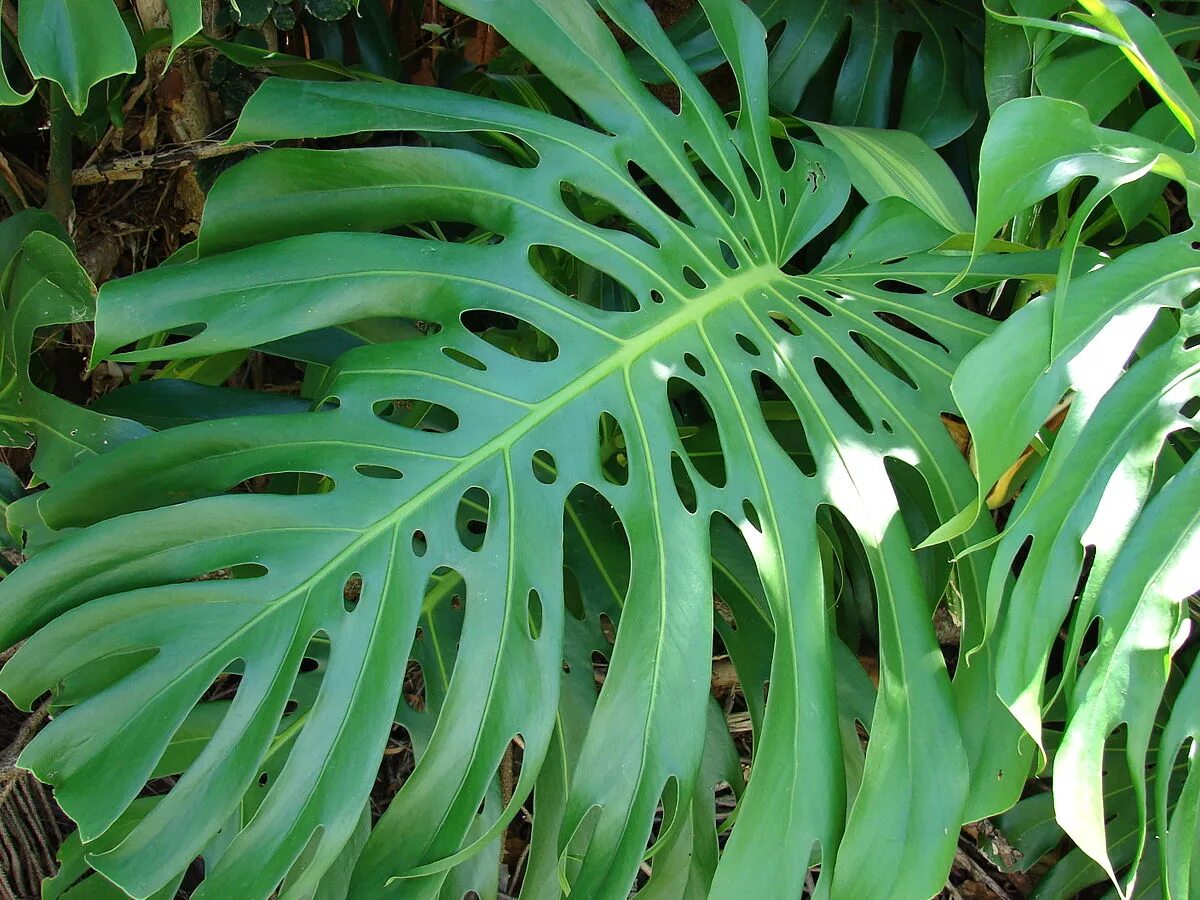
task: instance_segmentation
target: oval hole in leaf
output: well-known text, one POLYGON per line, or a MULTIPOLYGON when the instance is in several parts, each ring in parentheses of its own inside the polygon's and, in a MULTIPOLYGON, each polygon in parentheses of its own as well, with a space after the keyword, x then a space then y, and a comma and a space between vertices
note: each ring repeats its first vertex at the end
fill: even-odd
POLYGON ((803 295, 799 295, 798 299, 807 307, 823 317, 832 317, 831 311, 822 304, 813 299, 803 295))
POLYGON ((442 353, 452 360, 477 371, 487 371, 487 366, 483 362, 471 355, 455 348, 447 346, 442 348, 442 353))
POLYGON ((415 556, 419 558, 424 556, 428 548, 427 540, 423 531, 419 530, 415 530, 412 536, 412 550, 415 556))
POLYGON ((816 459, 811 449, 801 417, 787 394, 771 377, 756 369, 753 377, 762 415, 769 430, 782 450, 787 453, 803 474, 811 477, 817 473, 816 459))
POLYGON ((874 426, 861 405, 849 387, 841 376, 828 361, 820 357, 814 357, 814 366, 819 377, 832 397, 863 430, 868 433, 873 433, 874 426))
POLYGON ((911 283, 894 279, 885 279, 875 282, 874 288, 892 293, 911 295, 923 295, 927 292, 920 287, 911 283))
POLYGON ((531 362, 547 362, 556 359, 559 354, 558 344, 547 334, 529 322, 510 314, 484 309, 471 309, 463 312, 460 317, 461 322, 470 332, 508 355, 531 362))
POLYGON ((415 430, 431 433, 450 433, 459 427, 458 415, 452 410, 440 404, 416 398, 402 398, 404 399, 380 400, 373 404, 373 413, 384 422, 415 430))
POLYGON ((607 411, 600 414, 598 425, 599 462, 603 476, 609 483, 620 486, 627 485, 629 478, 629 471, 625 437, 619 421, 607 411))
POLYGON ((677 425, 690 460, 698 473, 715 488, 724 487, 727 478, 724 455, 719 431, 712 408, 701 391, 688 380, 673 377, 668 381, 667 392, 675 412, 677 425))
POLYGON ((634 162, 630 161, 627 166, 628 173, 634 184, 646 199, 668 217, 691 226, 690 220, 666 190, 644 170, 634 162))
POLYGON ((739 149, 738 151, 738 157, 741 162, 747 185, 756 200, 762 198, 762 181, 759 175, 746 159, 739 149))
POLYGON ((537 640, 541 632, 543 621, 543 608, 539 592, 535 589, 531 589, 527 598, 527 620, 528 628, 531 639, 537 640))
POLYGON ((703 377, 706 373, 704 366, 697 357, 690 353, 684 353, 684 361, 688 368, 697 375, 703 377))
POLYGON ((557 479, 557 470, 555 458, 549 451, 542 449, 534 453, 531 462, 533 474, 538 481, 547 485, 555 483, 557 479))
POLYGON ((563 567, 564 606, 569 614, 578 621, 586 620, 586 610, 583 604, 581 591, 578 580, 573 571, 568 566, 563 567))
POLYGON ((713 172, 709 167, 698 155, 690 144, 685 141, 684 149, 690 163, 695 171, 697 180, 704 186, 718 206, 730 214, 734 209, 734 195, 727 185, 719 178, 713 172))
POLYGON ((543 244, 535 244, 529 247, 528 260, 536 275, 552 289, 589 306, 609 312, 629 313, 638 311, 642 307, 636 295, 619 279, 560 248, 543 244))
POLYGON ((746 516, 747 520, 756 531, 762 532, 762 527, 760 519, 756 509, 749 499, 744 499, 742 504, 743 508, 743 512, 746 516))
POLYGON ((398 480, 403 478, 403 473, 399 470, 389 466, 369 464, 358 464, 354 467, 356 472, 368 478, 390 480, 398 480))
POLYGON ((344 582, 342 593, 344 608, 346 612, 351 612, 355 610, 357 606, 361 596, 363 584, 363 579, 361 573, 354 573, 344 582))
POLYGON ((753 341, 744 334, 739 332, 735 336, 736 343, 743 351, 752 356, 760 356, 761 352, 753 341))
POLYGON ((911 388, 915 390, 917 386, 916 382, 891 354, 886 351, 877 343, 870 338, 856 331, 850 331, 849 334, 851 338, 866 354, 870 358, 883 369, 901 380, 911 388))
POLYGON ((564 506, 563 521, 563 555, 565 567, 564 588, 568 610, 581 621, 587 617, 587 610, 615 609, 623 603, 629 590, 631 566, 629 539, 623 523, 611 503, 591 485, 581 483, 571 491, 564 506))
POLYGON ((231 493, 273 494, 280 495, 305 495, 327 493, 333 490, 336 485, 334 479, 322 474, 309 472, 280 472, 258 475, 245 479, 230 489, 231 493))
POLYGON ((592 667, 594 685, 597 695, 601 692, 604 684, 606 680, 609 667, 609 661, 607 656, 603 653, 594 649, 590 655, 592 667))
POLYGON ((793 336, 800 336, 804 333, 799 326, 790 316, 778 311, 771 311, 768 315, 773 323, 786 333, 793 336))
POLYGON ((661 245, 655 236, 630 219, 614 205, 566 181, 559 181, 559 197, 571 214, 582 222, 599 228, 628 234, 642 241, 654 249, 660 249, 661 245))
POLYGON ((422 665, 415 659, 410 659, 407 663, 403 687, 403 693, 405 701, 409 708, 415 712, 420 713, 425 711, 426 704, 425 680, 422 665))
POLYGON ((490 510, 490 495, 481 487, 475 486, 468 489, 460 500, 456 517, 456 526, 459 538, 464 547, 472 551, 478 551, 483 545, 486 535, 490 510))
POLYGON ((890 312, 877 311, 873 314, 879 319, 895 329, 918 338, 940 348, 946 353, 950 352, 948 347, 927 331, 903 317, 890 312))
POLYGON ((682 271, 685 281, 694 288, 702 290, 707 288, 707 284, 701 276, 690 266, 684 266, 682 271))
POLYGON ((696 490, 687 466, 677 452, 671 451, 671 463, 672 475, 677 494, 682 504, 687 511, 694 514, 698 508, 696 490))

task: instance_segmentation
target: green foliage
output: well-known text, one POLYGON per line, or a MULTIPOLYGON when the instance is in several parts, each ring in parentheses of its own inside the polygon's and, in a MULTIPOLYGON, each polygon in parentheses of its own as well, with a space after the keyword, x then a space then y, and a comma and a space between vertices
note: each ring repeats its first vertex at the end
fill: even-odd
MULTIPOLYGON (((994 815, 1030 868, 1053 853, 1040 896, 1069 897, 1093 883, 1181 898, 1193 893, 1200 777, 1194 606, 1200 533, 1198 232, 1200 102, 1186 61, 1192 21, 1172 12, 1152 19, 1122 0, 1012 4, 996 11, 980 69, 978 9, 929 3, 833 6, 709 0, 668 33, 641 0, 456 0, 446 5, 494 26, 513 47, 499 71, 466 80, 476 94, 388 82, 269 79, 249 102, 232 139, 293 144, 243 160, 213 185, 197 244, 164 266, 105 285, 95 312, 95 358, 133 366, 138 380, 85 410, 52 396, 31 372, 36 329, 90 319, 92 286, 46 221, 31 213, 2 223, 5 441, 38 444, 34 471, 51 485, 7 508, 33 556, 0 584, 0 647, 25 642, 0 672, 0 689, 25 708, 49 690, 55 718, 21 754, 78 825, 45 896, 171 896, 197 856, 206 873, 193 897, 495 897, 506 828, 525 810, 534 822, 521 896, 800 897, 929 897, 943 888, 963 824, 994 815), (715 633, 739 677, 753 731, 750 780, 709 690, 715 633), (235 390, 218 384, 253 351, 303 366, 303 399, 235 390), (993 111, 979 152, 976 208, 935 146, 960 137, 984 107, 979 79, 993 111), (405 741, 416 765, 378 819, 369 806, 382 756, 405 741), (963 623, 951 675, 930 619, 942 603, 963 623), (724 109, 697 75, 728 65, 737 100, 724 109), (717 828, 712 791, 724 783, 737 801, 731 832, 717 828), (894 46, 899 34, 922 36, 906 68, 894 46), (876 686, 855 657, 866 646, 880 659, 876 686), (969 430, 969 460, 952 437, 951 415, 969 430), (1102 88, 1065 98, 1097 66, 1102 88), (1026 790, 1037 772, 1050 774, 1050 792, 1026 790), (168 793, 145 797, 146 783, 169 777, 168 793)), ((275 55, 274 63, 329 80, 362 73, 275 55)))
MULTIPOLYGON (((937 148, 965 133, 977 116, 984 6, 976 0, 912 0, 902 3, 874 0, 852 3, 831 3, 824 0, 751 0, 749 4, 772 35, 767 84, 772 101, 781 111, 795 111, 836 124, 878 127, 895 126, 917 134, 937 148), (917 46, 908 65, 899 65, 898 45, 907 41, 917 46), (893 96, 901 98, 894 114, 893 96)), ((698 5, 671 30, 671 38, 693 67, 704 73, 725 62, 718 40, 698 5)), ((649 53, 634 56, 640 73, 658 81, 662 74, 649 53)))
MULTIPOLYGON (((18 6, 18 40, 25 64, 33 79, 43 79, 59 84, 75 114, 83 115, 91 88, 111 77, 134 72, 139 62, 133 40, 115 4, 93 0, 23 0, 18 6)), ((201 0, 167 0, 173 26, 173 49, 200 31, 201 24, 201 0)), ((0 73, 0 105, 18 105, 29 99, 32 93, 22 94, 12 90, 6 74, 0 73)))

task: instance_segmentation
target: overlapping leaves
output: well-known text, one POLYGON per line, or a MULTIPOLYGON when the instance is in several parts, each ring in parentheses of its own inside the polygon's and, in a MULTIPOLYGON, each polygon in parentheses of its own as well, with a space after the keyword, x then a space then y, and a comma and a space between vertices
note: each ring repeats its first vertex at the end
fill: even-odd
MULTIPOLYGON (((981 496, 938 536, 952 534, 978 514, 985 494, 1036 433, 1050 448, 1018 500, 996 554, 987 594, 986 632, 997 653, 997 691, 1030 735, 1042 743, 1043 711, 1061 695, 1063 732, 1053 759, 1054 813, 1060 826, 1112 881, 1134 888, 1148 835, 1148 784, 1153 783, 1161 856, 1154 860, 1169 896, 1186 896, 1195 834, 1195 764, 1186 765, 1186 785, 1178 806, 1161 771, 1173 771, 1176 753, 1194 738, 1193 686, 1180 693, 1172 709, 1160 713, 1173 657, 1190 634, 1188 599, 1200 586, 1194 562, 1200 536, 1200 465, 1194 453, 1200 377, 1197 232, 1194 228, 1124 252, 1022 309, 965 360, 954 378, 954 394, 972 432, 981 496), (1105 742, 1121 743, 1131 795, 1118 820, 1106 789, 1105 742), (1048 683, 1051 657, 1061 653, 1061 673, 1048 683), (1062 427, 1042 429, 1058 410, 1062 427), (1133 821, 1131 836, 1115 834, 1133 821)), ((1090 215, 1117 191, 1151 174, 1181 185, 1194 223, 1200 178, 1194 141, 1200 119, 1200 98, 1158 26, 1123 0, 1086 0, 1087 15, 1068 27, 1122 52, 1147 80, 1188 137, 1188 152, 1134 134, 1096 127, 1082 106, 1049 98, 1018 99, 1000 109, 991 124, 982 154, 978 244, 1015 213, 1086 176, 1094 178, 1062 239, 1073 247, 1090 215)))
MULTIPOLYGON (((954 295, 1015 276, 1053 277, 1056 262, 1044 253, 974 259, 938 250, 965 215, 962 195, 931 205, 926 191, 953 180, 934 171, 911 194, 864 171, 853 133, 821 132, 828 147, 778 137, 767 114, 768 66, 765 25, 740 0, 707 0, 703 12, 739 87, 740 115, 728 120, 640 0, 599 4, 680 89, 677 111, 641 86, 608 28, 586 2, 461 0, 453 6, 494 25, 578 106, 594 127, 467 95, 403 86, 269 81, 249 106, 236 137, 262 141, 404 130, 435 136, 434 146, 273 151, 239 165, 213 188, 196 259, 106 286, 99 305, 96 354, 146 363, 209 356, 397 318, 423 322, 424 338, 362 345, 330 361, 312 411, 193 422, 134 442, 66 474, 31 504, 50 529, 79 528, 4 581, 0 645, 28 639, 0 674, 0 687, 24 705, 53 688, 58 715, 22 756, 77 822, 86 863, 135 897, 167 889, 197 855, 207 874, 195 897, 305 895, 336 880, 343 895, 420 896, 488 889, 471 871, 533 790, 534 835, 525 892, 625 897, 654 841, 649 892, 794 897, 815 864, 818 896, 928 896, 943 884, 961 822, 1006 809, 1019 795, 1032 758, 996 697, 997 657, 986 645, 947 675, 929 620, 951 574, 944 554, 910 548, 974 498, 977 486, 942 421, 958 361, 990 333, 991 323, 954 302, 954 295), (740 779, 708 698, 715 570, 733 617, 723 628, 744 685, 770 681, 765 703, 754 699, 755 767, 719 863, 712 823, 713 781, 740 779), (864 608, 875 611, 882 667, 875 705, 834 629, 829 542, 864 562, 864 608), (364 840, 364 804, 397 727, 406 728, 419 758, 393 803, 364 840), (851 181, 870 202, 840 235, 828 232, 850 203, 851 181), (160 800, 138 799, 149 779, 180 775, 160 800), (607 657, 598 698, 589 662, 607 657), (424 709, 407 695, 419 670, 424 709), (605 642, 601 614, 615 624, 615 644, 605 642), (864 759, 855 721, 870 733, 864 759)), ((989 551, 977 551, 955 570, 970 647, 984 642, 989 551)), ((985 520, 953 539, 958 551, 993 536, 985 520)))

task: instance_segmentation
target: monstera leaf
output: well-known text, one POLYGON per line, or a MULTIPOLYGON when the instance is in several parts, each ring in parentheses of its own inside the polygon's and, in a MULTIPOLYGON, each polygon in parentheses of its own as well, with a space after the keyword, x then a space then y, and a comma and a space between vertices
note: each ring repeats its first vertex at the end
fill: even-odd
MULTIPOLYGON (((970 127, 982 105, 983 5, 973 0, 911 0, 899 4, 886 0, 840 3, 824 0, 751 0, 749 4, 772 34, 767 83, 772 103, 787 112, 798 110, 837 124, 882 127, 892 125, 918 134, 936 147, 961 136, 970 127), (910 47, 911 63, 899 66, 896 61, 910 58, 899 47, 910 47), (892 116, 893 97, 900 97, 898 119, 892 116)), ((671 37, 697 71, 708 72, 725 62, 719 40, 698 8, 671 29, 671 37)), ((640 74, 659 81, 662 73, 651 52, 633 56, 640 74)))
MULTIPOLYGON (((1172 661, 1192 626, 1187 601, 1200 587, 1195 561, 1200 542, 1200 457, 1195 454, 1200 386, 1200 318, 1196 306, 1200 229, 1188 230, 1127 251, 1027 305, 968 356, 954 377, 954 394, 972 432, 979 491, 977 500, 934 536, 949 536, 977 515, 986 493, 1030 441, 1041 440, 1045 456, 1022 493, 997 548, 987 593, 985 634, 996 636, 997 690, 1031 737, 1042 743, 1043 710, 1060 694, 1067 700, 1064 730, 1053 764, 1056 821, 1094 863, 1126 891, 1134 889, 1148 833, 1147 760, 1172 661), (1122 739, 1127 779, 1134 791, 1118 824, 1105 788, 1105 744, 1122 739), (1051 657, 1061 655, 1061 679, 1052 685, 1051 657), (1132 839, 1120 829, 1135 822, 1132 839), (1044 429, 1057 414, 1062 424, 1044 429)), ((1063 240, 1073 243, 1100 200, 1150 174, 1183 185, 1194 224, 1200 165, 1196 151, 1183 152, 1138 135, 1096 127, 1079 104, 1041 97, 1011 101, 994 117, 981 157, 978 244, 1015 213, 1087 175, 1096 179, 1079 204, 1063 240), (1031 142, 1035 131, 1054 138, 1031 142)), ((1127 54, 1193 141, 1200 123, 1200 98, 1164 35, 1147 16, 1123 0, 1086 0, 1087 24, 1071 27, 1127 54)), ((1166 835, 1160 843, 1163 883, 1186 883, 1190 856, 1179 849, 1194 837, 1196 794, 1193 754, 1183 806, 1175 812, 1184 836, 1166 835)), ((1193 726, 1183 703, 1159 768, 1169 763, 1193 726)), ((1166 824, 1169 779, 1159 781, 1159 820, 1166 824)))
POLYGON ((94 309, 94 287, 66 244, 60 226, 47 214, 29 209, 0 223, 0 299, 0 338, 3 344, 3 356, 0 360, 0 444, 12 447, 38 446, 32 469, 42 479, 51 480, 74 467, 82 459, 147 433, 133 422, 83 409, 43 389, 30 373, 36 343, 46 328, 91 320, 94 309))
MULTIPOLYGON (((330 870, 351 863, 350 896, 461 896, 465 875, 532 795, 534 839, 525 892, 625 898, 649 853, 651 889, 728 896, 797 896, 814 865, 818 896, 930 896, 944 884, 961 822, 1006 808, 1018 797, 1032 758, 995 695, 995 662, 987 648, 960 660, 951 683, 929 619, 951 576, 950 551, 911 549, 976 495, 975 479, 943 423, 956 363, 993 329, 954 298, 1021 273, 1052 279, 1058 254, 979 256, 939 249, 952 233, 894 186, 864 202, 851 196, 851 135, 827 147, 780 136, 769 117, 766 28, 741 0, 704 0, 704 12, 739 85, 739 115, 728 119, 640 0, 601 2, 607 23, 583 0, 456 0, 453 7, 493 25, 582 110, 586 124, 482 98, 411 86, 268 81, 250 103, 234 139, 266 141, 408 130, 429 136, 435 145, 273 150, 239 164, 212 190, 196 258, 106 285, 99 302, 95 357, 154 363, 249 349, 366 321, 415 320, 422 337, 352 348, 318 374, 312 411, 201 420, 136 440, 67 473, 31 502, 48 528, 77 528, 0 584, 0 645, 26 641, 0 673, 0 687, 23 706, 67 679, 54 720, 21 755, 76 821, 88 865, 133 896, 151 896, 203 853, 206 877, 193 897, 307 896, 330 870), (712 782, 739 776, 711 723, 714 558, 732 618, 755 615, 753 643, 770 655, 739 664, 770 689, 757 713, 753 772, 718 864, 712 822, 712 782), (856 663, 834 634, 834 559, 853 559, 881 657, 877 698, 864 712, 861 672, 848 689, 834 673, 856 663), (210 688, 233 677, 237 694, 173 786, 136 823, 122 818, 210 688), (363 846, 354 843, 382 756, 400 727, 420 758, 363 846), (679 86, 679 108, 668 108, 634 76, 609 24, 639 43, 679 86), (293 697, 298 677, 319 682, 305 705, 293 697), (606 658, 598 698, 592 665, 606 658), (865 759, 855 722, 870 730, 865 759)), ((986 549, 953 570, 971 647, 982 641, 986 549)), ((985 520, 954 539, 957 551, 994 535, 985 520)))

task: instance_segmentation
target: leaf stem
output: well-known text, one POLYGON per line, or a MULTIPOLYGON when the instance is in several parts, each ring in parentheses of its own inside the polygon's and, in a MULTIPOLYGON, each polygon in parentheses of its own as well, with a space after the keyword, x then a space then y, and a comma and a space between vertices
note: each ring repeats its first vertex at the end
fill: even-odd
POLYGON ((47 81, 49 121, 50 127, 50 151, 45 209, 52 215, 69 231, 69 224, 74 212, 72 189, 72 144, 74 116, 61 87, 56 83, 47 81))

